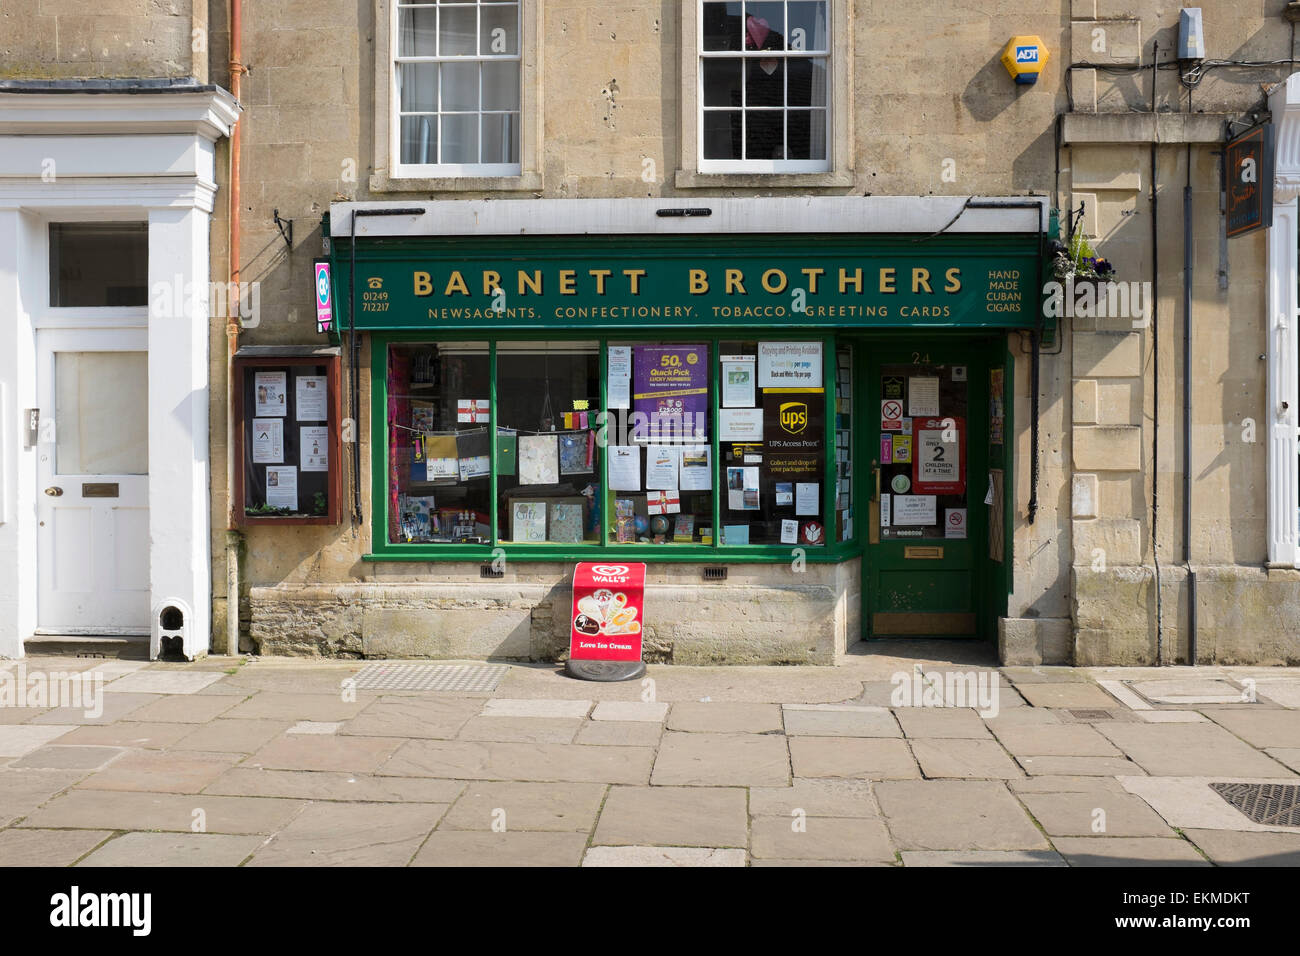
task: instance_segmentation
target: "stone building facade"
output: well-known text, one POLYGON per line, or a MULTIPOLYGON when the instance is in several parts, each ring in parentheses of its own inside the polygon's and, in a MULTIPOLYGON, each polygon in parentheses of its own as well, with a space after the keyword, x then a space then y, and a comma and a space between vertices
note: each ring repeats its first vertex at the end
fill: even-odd
MULTIPOLYGON (((693 342, 685 328, 657 328, 643 340, 626 324, 430 328, 431 321, 385 324, 352 309, 353 287, 427 270, 450 297, 449 274, 498 254, 526 265, 543 262, 546 242, 569 250, 584 279, 607 244, 627 261, 669 262, 694 240, 738 257, 762 245, 791 277, 838 249, 867 263, 867 285, 897 257, 904 293, 920 297, 943 273, 909 259, 932 247, 970 293, 973 276, 1020 269, 1021 317, 906 321, 729 323, 698 331, 712 358, 732 343, 815 339, 825 360, 827 420, 845 410, 849 473, 831 455, 818 483, 827 548, 795 570, 789 553, 696 550, 661 558, 670 541, 626 552, 649 565, 646 656, 685 663, 828 662, 864 636, 969 632, 996 643, 1005 663, 1144 664, 1202 662, 1294 663, 1300 654, 1300 472, 1297 461, 1296 198, 1294 31, 1285 0, 1203 2, 1204 60, 1178 63, 1179 10, 1140 0, 888 4, 871 0, 750 4, 564 2, 508 4, 395 5, 395 0, 266 0, 243 7, 238 279, 257 285, 257 304, 238 330, 244 357, 338 361, 340 495, 327 522, 231 519, 230 467, 227 321, 212 318, 207 349, 212 649, 228 647, 230 622, 239 619, 243 646, 270 653, 554 659, 568 648, 568 580, 582 547, 533 553, 503 541, 514 500, 493 494, 489 539, 458 553, 440 545, 402 550, 383 508, 404 510, 384 473, 395 434, 391 356, 418 340, 479 341, 494 362, 524 341, 593 342, 603 389, 610 345, 693 342), (928 378, 973 374, 965 412, 979 451, 963 484, 972 545, 890 540, 878 495, 906 495, 873 476, 885 423, 876 419, 888 380, 913 352, 928 378), (1064 237, 1074 223, 1134 294, 1122 315, 1067 315, 1038 323, 1050 263, 1035 244, 1064 237), (1269 118, 1276 138, 1272 228, 1227 238, 1223 184, 1227 136, 1269 118), (447 69, 434 12, 462 25, 446 29, 454 56, 508 59, 509 95, 481 80, 477 163, 436 151, 462 147, 449 72, 434 98, 427 70, 447 69), (787 75, 783 161, 754 160, 749 151, 769 150, 767 117, 740 115, 762 87, 778 71, 787 75), (1048 57, 1036 84, 1015 84, 1000 59, 1012 38, 1033 36, 1048 57), (339 336, 317 334, 314 261, 329 262, 339 336), (797 61, 811 57, 813 81, 792 100, 797 61), (720 78, 726 53, 743 62, 737 85, 720 78), (660 213, 701 208, 711 216, 671 218, 660 213), (391 270, 371 276, 347 258, 391 270), (1005 254, 1005 271, 978 257, 1005 254), (994 409, 993 381, 1008 390, 994 409), (499 557, 501 577, 482 576, 499 557)), ((49 0, 0 19, 0 47, 15 77, 164 76, 228 83, 228 4, 114 3, 89 15, 49 0)), ((210 244, 212 278, 230 277, 229 141, 217 140, 210 244)), ((590 557, 618 556, 608 522, 590 557)), ((892 275, 868 293, 893 295, 892 275)), ((713 461, 718 497, 727 471, 713 461)))

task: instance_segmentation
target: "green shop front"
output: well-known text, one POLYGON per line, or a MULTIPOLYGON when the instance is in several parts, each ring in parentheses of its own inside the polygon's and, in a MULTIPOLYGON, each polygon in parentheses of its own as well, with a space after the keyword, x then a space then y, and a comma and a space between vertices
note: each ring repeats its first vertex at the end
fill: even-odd
MULTIPOLYGON (((763 232, 762 207, 780 200, 708 201, 689 208, 642 200, 582 208, 590 200, 480 203, 468 227, 463 203, 339 204, 327 222, 338 340, 345 358, 345 406, 370 408, 351 453, 366 460, 369 483, 352 497, 372 581, 410 588, 415 607, 428 608, 428 656, 558 657, 568 645, 562 626, 574 563, 580 561, 643 561, 648 565, 645 650, 651 661, 827 663, 858 640, 882 637, 994 637, 1012 585, 1013 404, 1016 330, 1034 329, 1040 287, 1041 208, 1000 207, 995 233, 941 229, 953 206, 918 201, 916 230, 883 232, 847 231, 842 201, 763 232), (749 204, 739 227, 697 222, 736 202, 749 204), (440 616, 464 633, 481 625, 498 636, 457 645, 440 616), (501 600, 517 605, 503 624, 490 621, 501 600)), ((405 653, 421 654, 419 615, 405 615, 405 653)))

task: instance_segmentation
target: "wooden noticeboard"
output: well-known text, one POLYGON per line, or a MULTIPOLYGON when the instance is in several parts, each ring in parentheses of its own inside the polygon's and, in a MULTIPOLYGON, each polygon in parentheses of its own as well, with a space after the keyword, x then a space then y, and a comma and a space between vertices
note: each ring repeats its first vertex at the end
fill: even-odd
POLYGON ((343 468, 341 438, 340 358, 338 348, 254 347, 239 350, 232 365, 235 382, 233 406, 235 471, 234 510, 239 524, 332 525, 340 522, 343 468))

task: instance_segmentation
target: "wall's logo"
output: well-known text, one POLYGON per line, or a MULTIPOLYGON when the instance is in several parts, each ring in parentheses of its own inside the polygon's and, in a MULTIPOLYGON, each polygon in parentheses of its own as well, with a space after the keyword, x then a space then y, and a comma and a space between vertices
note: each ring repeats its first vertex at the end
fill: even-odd
POLYGON ((779 411, 779 419, 781 427, 787 432, 793 435, 799 434, 806 428, 808 421, 808 406, 801 402, 788 402, 781 405, 779 411))
POLYGON ((592 565, 591 572, 596 575, 613 577, 627 575, 630 569, 625 565, 592 565))
POLYGON ((383 288, 383 281, 382 277, 370 277, 368 280, 368 288, 372 290, 379 290, 383 288))

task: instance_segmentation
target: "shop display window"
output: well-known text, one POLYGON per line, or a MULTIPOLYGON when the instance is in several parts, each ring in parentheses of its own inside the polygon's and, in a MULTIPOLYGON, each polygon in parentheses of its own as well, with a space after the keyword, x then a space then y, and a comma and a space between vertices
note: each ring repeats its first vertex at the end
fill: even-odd
POLYGON ((710 345, 702 342, 658 343, 610 343, 607 358, 608 417, 606 430, 610 517, 608 539, 611 544, 714 544, 713 517, 714 470, 712 462, 710 345))
POLYGON ((722 341, 720 348, 721 407, 719 413, 720 460, 726 491, 722 504, 721 532, 723 545, 760 545, 821 546, 826 543, 826 522, 823 512, 826 475, 826 385, 821 341, 722 341))
POLYGON ((386 399, 375 411, 386 413, 387 545, 481 545, 655 548, 819 547, 852 539, 850 428, 851 355, 846 347, 830 358, 821 339, 726 340, 687 337, 680 340, 515 340, 388 343, 376 369, 386 376, 386 399))
POLYGON ((509 544, 571 544, 600 542, 602 451, 597 445, 598 420, 601 407, 598 341, 548 341, 544 342, 498 342, 496 352, 498 540, 509 544))
POLYGON ((388 351, 388 536, 391 543, 491 543, 491 470, 489 345, 485 342, 441 342, 434 344, 393 344, 388 351))

